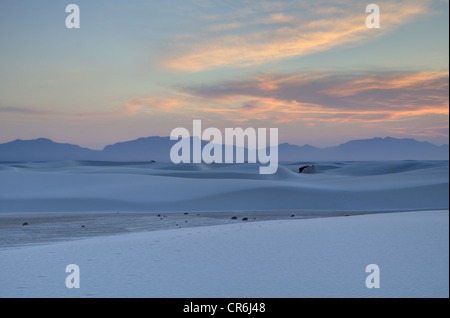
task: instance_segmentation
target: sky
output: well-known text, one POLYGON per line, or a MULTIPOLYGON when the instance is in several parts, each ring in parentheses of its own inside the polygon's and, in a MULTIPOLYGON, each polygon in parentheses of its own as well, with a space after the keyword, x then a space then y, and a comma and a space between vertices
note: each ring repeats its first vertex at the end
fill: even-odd
POLYGON ((378 137, 413 138, 438 144, 449 144, 449 2, 444 0, 336 1, 176 0, 159 1, 143 0, 80 0, 62 1, 0 0, 0 143, 21 139, 45 138, 97 149, 116 142, 151 136, 169 136, 173 128, 184 127, 192 131, 192 120, 201 119, 203 128, 279 128, 279 143, 308 144, 320 147, 333 146, 350 140, 378 137), (66 5, 76 3, 80 9, 80 28, 66 28, 66 5), (366 28, 366 5, 376 3, 380 9, 380 28, 366 28))

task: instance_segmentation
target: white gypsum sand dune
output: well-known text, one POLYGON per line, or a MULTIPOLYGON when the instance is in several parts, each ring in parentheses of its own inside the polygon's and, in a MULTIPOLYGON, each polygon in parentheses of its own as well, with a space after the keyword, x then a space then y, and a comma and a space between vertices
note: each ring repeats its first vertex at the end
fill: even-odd
POLYGON ((275 175, 259 175, 257 164, 226 165, 185 164, 179 165, 159 163, 154 164, 89 162, 75 161, 67 162, 0 164, 0 213, 71 212, 166 212, 204 211, 208 212, 225 211, 387 211, 437 209, 448 208, 449 172, 448 161, 409 161, 316 163, 317 174, 299 174, 298 169, 303 163, 280 165, 275 175))
POLYGON ((108 236, 42 245, 0 248, 0 297, 449 297, 449 210, 443 210, 294 220, 281 220, 176 229, 108 236), (67 264, 77 264, 80 269, 80 289, 66 289, 65 280, 68 275, 65 271, 67 264), (380 289, 368 289, 364 283, 369 274, 364 271, 368 264, 377 264, 380 269, 380 289))

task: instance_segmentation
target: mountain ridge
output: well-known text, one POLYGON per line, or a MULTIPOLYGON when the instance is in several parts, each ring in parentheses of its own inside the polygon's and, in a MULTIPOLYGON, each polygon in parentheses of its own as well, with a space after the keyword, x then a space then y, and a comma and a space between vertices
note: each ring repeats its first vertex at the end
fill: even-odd
MULTIPOLYGON (((68 143, 59 143, 46 138, 40 138, 29 140, 16 139, 16 140, 0 144, 0 161, 15 161, 19 162, 30 161, 92 160, 103 161, 170 161, 169 155, 171 147, 177 142, 169 137, 149 136, 107 145, 101 150, 95 150, 68 143)), ((375 137, 370 139, 359 139, 351 140, 336 146, 320 148, 307 144, 301 146, 287 143, 279 143, 279 161, 331 161, 338 160, 342 161, 417 160, 449 160, 449 145, 438 146, 426 141, 421 142, 411 138, 398 139, 391 137, 375 137)), ((202 141, 202 148, 209 142, 202 141)))

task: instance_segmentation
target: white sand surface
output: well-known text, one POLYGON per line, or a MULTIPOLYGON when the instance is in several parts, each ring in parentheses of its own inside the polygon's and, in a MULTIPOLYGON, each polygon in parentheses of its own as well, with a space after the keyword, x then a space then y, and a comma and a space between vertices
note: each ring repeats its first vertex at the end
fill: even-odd
POLYGON ((177 165, 161 163, 122 163, 73 161, 69 162, 17 163, 0 163, 0 297, 449 297, 449 161, 324 162, 315 164, 316 174, 298 174, 298 167, 306 163, 283 164, 274 175, 259 175, 257 165, 177 165), (76 263, 80 269, 81 289, 66 289, 66 267, 76 263), (380 269, 380 289, 367 289, 365 282, 368 275, 365 270, 368 264, 377 264, 380 269))
POLYGON ((0 248, 0 297, 228 297, 449 297, 449 211, 443 210, 305 219, 294 219, 239 223, 100 236, 92 238, 61 242, 0 248), (67 264, 77 264, 80 269, 80 289, 68 289, 64 283, 68 275, 65 271, 67 264), (365 282, 368 275, 365 271, 367 264, 377 264, 380 269, 380 289, 367 289, 365 282))

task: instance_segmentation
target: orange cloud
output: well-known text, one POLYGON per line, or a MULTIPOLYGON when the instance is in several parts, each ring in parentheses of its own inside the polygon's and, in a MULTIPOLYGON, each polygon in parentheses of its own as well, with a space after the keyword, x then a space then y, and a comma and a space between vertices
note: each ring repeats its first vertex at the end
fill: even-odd
POLYGON ((127 103, 125 106, 129 114, 133 115, 137 113, 142 107, 142 105, 137 104, 127 103))
POLYGON ((207 118, 239 124, 250 121, 270 122, 279 124, 297 122, 310 124, 325 123, 349 123, 361 125, 383 125, 389 123, 400 125, 431 117, 448 122, 449 109, 448 92, 448 72, 418 72, 414 73, 396 72, 380 72, 375 75, 311 73, 290 74, 286 75, 265 73, 257 75, 244 81, 200 87, 194 87, 171 91, 171 94, 134 99, 129 103, 141 112, 150 113, 156 116, 169 113, 182 118, 207 118))
POLYGON ((252 21, 231 21, 211 27, 212 35, 194 43, 184 43, 179 46, 177 52, 173 56, 163 58, 163 65, 168 68, 184 71, 196 72, 221 67, 245 67, 297 56, 301 56, 329 49, 382 35, 418 15, 427 12, 430 0, 421 1, 382 1, 378 3, 383 10, 383 27, 377 32, 368 32, 364 22, 364 13, 360 13, 361 5, 357 4, 347 4, 348 10, 332 10, 332 15, 323 7, 321 11, 308 8, 314 19, 306 20, 308 9, 298 18, 280 13, 272 14, 263 19, 254 17, 252 21), (238 35, 217 35, 214 31, 240 29, 257 25, 271 25, 271 29, 254 31, 246 29, 238 35))
POLYGON ((343 97, 355 95, 361 92, 375 89, 384 90, 419 87, 423 89, 426 87, 433 89, 445 89, 448 84, 444 81, 441 80, 449 77, 449 72, 433 72, 427 71, 425 72, 414 73, 392 78, 385 78, 387 77, 378 78, 375 76, 356 80, 336 86, 329 90, 323 92, 327 94, 338 97, 343 97))

